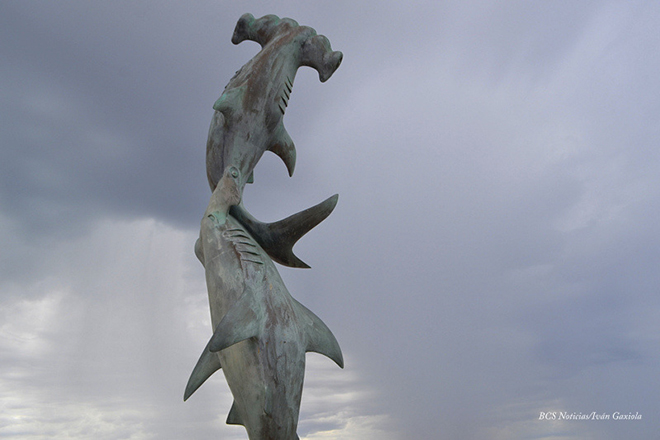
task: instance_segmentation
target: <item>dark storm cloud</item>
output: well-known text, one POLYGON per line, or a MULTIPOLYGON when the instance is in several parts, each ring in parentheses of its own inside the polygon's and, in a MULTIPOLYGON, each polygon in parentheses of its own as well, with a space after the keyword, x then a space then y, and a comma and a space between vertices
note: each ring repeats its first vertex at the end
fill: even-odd
POLYGON ((221 49, 227 46, 227 35, 219 45, 221 29, 229 36, 237 14, 215 16, 172 3, 155 6, 146 3, 129 5, 109 4, 92 6, 84 2, 70 2, 65 4, 5 3, 3 34, 9 45, 4 47, 4 109, 2 195, 6 212, 29 219, 35 227, 76 230, 98 215, 163 216, 178 224, 190 225, 205 200, 193 196, 204 184, 203 157, 206 129, 213 99, 241 61, 237 51, 221 57, 221 49), (48 220, 36 213, 41 210, 49 212, 48 220))

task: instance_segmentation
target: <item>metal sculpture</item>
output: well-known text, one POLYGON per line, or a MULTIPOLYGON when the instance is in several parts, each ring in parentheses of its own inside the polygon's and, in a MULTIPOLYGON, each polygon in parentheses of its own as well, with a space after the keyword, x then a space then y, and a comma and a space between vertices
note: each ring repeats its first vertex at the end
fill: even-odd
POLYGON ((326 355, 343 368, 343 357, 335 337, 323 322, 289 294, 273 262, 294 267, 309 267, 293 254, 293 246, 297 240, 329 215, 337 203, 337 194, 313 207, 275 223, 262 223, 249 214, 241 202, 245 184, 253 181, 253 169, 265 151, 270 150, 282 158, 290 174, 294 172, 296 152, 282 120, 299 66, 309 66, 317 70, 322 82, 326 81, 339 66, 343 54, 332 50, 328 39, 290 19, 269 15, 257 20, 249 13, 239 19, 232 38, 234 45, 249 38, 262 46, 261 51, 237 72, 214 105, 215 113, 210 126, 206 158, 208 180, 213 193, 201 223, 200 236, 195 245, 195 253, 204 266, 214 332, 191 375, 184 394, 184 401, 215 371, 222 369, 234 398, 226 423, 244 425, 250 439, 298 439, 296 432, 302 392, 306 352, 312 351, 326 355))

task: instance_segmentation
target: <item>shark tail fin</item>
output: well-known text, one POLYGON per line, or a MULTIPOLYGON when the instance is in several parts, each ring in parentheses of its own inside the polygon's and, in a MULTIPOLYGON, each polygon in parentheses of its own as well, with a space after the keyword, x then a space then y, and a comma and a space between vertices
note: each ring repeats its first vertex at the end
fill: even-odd
POLYGON ((254 337, 258 337, 261 333, 263 325, 264 314, 258 310, 259 306, 256 302, 254 296, 249 291, 245 291, 241 297, 235 302, 219 323, 215 331, 208 344, 208 348, 210 352, 217 352, 225 349, 241 341, 254 337))
POLYGON ((300 268, 307 268, 311 267, 296 256, 293 252, 293 247, 298 240, 322 221, 329 216, 334 209, 338 200, 339 195, 335 194, 319 204, 279 221, 271 223, 263 223, 255 219, 242 205, 233 206, 229 213, 240 222, 274 261, 286 266, 300 268))
POLYGON ((209 347, 210 342, 209 341, 192 372, 187 384, 184 395, 184 401, 186 401, 207 379, 221 367, 220 361, 217 354, 210 352, 209 347))
POLYGON ((335 337, 323 321, 317 316, 299 302, 294 299, 295 304, 298 306, 299 318, 302 322, 305 328, 305 333, 307 338, 305 351, 319 353, 326 356, 334 361, 340 368, 344 368, 343 356, 339 345, 335 337))

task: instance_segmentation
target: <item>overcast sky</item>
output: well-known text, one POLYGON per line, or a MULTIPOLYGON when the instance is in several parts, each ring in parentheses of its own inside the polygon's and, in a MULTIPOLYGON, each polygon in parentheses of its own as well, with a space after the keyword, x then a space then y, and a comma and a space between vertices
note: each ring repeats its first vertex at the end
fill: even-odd
POLYGON ((323 356, 309 353, 299 432, 302 439, 580 440, 651 439, 660 431, 660 101, 660 4, 652 1, 505 1, 320 2, 194 1, 48 2, 4 0, 0 6, 0 435, 9 439, 246 439, 244 427, 224 425, 232 399, 222 373, 216 374, 185 403, 181 398, 190 373, 212 333, 203 270, 192 250, 210 193, 205 176, 205 144, 213 106, 230 77, 260 49, 256 42, 230 43, 235 23, 242 14, 289 16, 327 36, 345 60, 329 81, 322 84, 313 69, 300 68, 284 122, 298 149, 298 162, 292 179, 277 156, 265 154, 245 195, 245 206, 261 220, 277 220, 339 193, 337 210, 295 247, 312 270, 279 268, 291 294, 326 321, 344 350, 345 370, 323 356), (538 420, 542 412, 609 415, 611 420, 538 420), (616 413, 642 415, 642 420, 612 420, 616 413))

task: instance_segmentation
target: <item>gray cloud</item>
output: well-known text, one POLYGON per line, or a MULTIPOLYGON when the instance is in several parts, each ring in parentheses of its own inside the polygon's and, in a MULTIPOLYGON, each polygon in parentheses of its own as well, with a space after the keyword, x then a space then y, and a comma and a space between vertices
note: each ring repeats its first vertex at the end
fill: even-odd
POLYGON ((210 332, 202 272, 191 251, 200 214, 208 198, 203 159, 211 105, 232 74, 257 51, 257 45, 228 43, 235 21, 244 12, 290 16, 328 36, 346 59, 326 85, 309 69, 300 69, 285 122, 299 151, 296 175, 290 179, 276 156, 266 155, 256 170, 256 183, 246 190, 246 205, 260 218, 274 221, 339 192, 339 205, 331 217, 298 244, 295 251, 314 268, 310 271, 280 270, 292 294, 327 322, 344 348, 347 368, 342 372, 321 358, 311 360, 299 433, 307 438, 581 438, 645 438, 657 431, 656 343, 658 331, 658 154, 657 7, 645 2, 514 3, 414 2, 404 7, 387 3, 240 4, 224 3, 48 4, 4 2, 0 15, 3 46, 0 184, 0 228, 2 289, 0 356, 6 368, 0 378, 3 407, 0 432, 10 438, 40 438, 58 430, 62 438, 125 438, 246 437, 239 428, 223 426, 231 398, 221 377, 215 377, 183 405, 182 387, 210 332), (539 411, 642 413, 642 421, 616 422, 539 421, 539 411), (62 411, 47 410, 56 402, 62 411))

